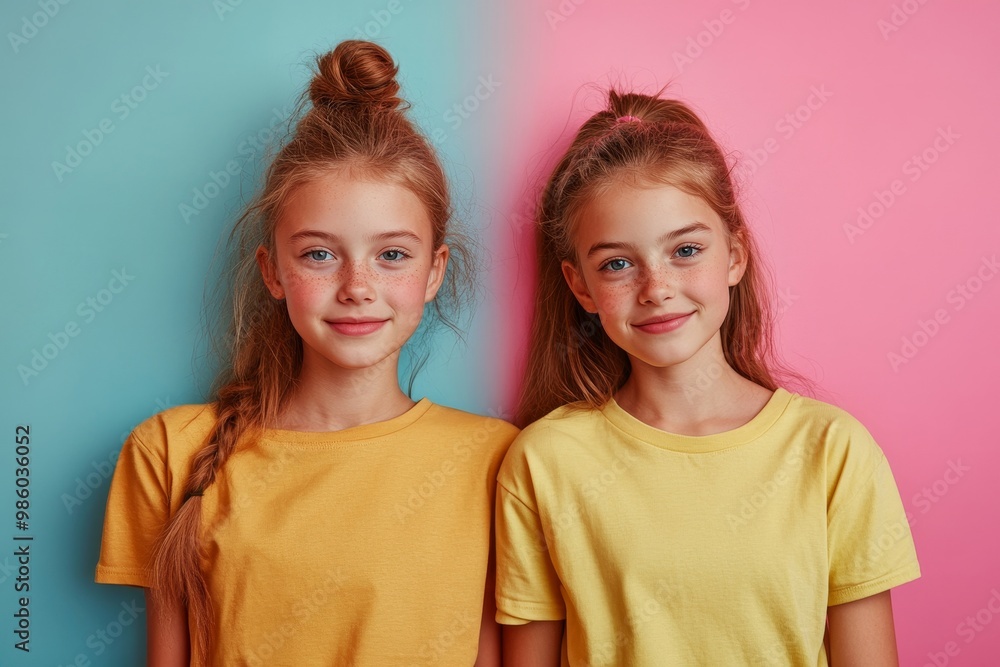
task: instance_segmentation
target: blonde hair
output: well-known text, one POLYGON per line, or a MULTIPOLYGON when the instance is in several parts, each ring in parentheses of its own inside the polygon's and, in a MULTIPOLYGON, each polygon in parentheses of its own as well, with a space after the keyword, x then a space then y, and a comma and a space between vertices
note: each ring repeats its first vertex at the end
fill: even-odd
POLYGON ((578 402, 595 408, 607 402, 629 377, 630 365, 627 354, 606 335, 596 318, 581 307, 565 281, 561 267, 563 260, 577 261, 572 240, 576 218, 583 207, 607 187, 620 182, 669 184, 704 200, 721 217, 731 241, 740 244, 747 253, 747 267, 741 281, 730 289, 730 308, 720 330, 725 360, 741 375, 771 390, 777 387, 776 374, 798 377, 776 358, 773 340, 773 318, 768 277, 738 202, 727 159, 701 119, 684 102, 660 97, 610 90, 606 108, 590 117, 582 126, 544 186, 536 214, 537 286, 525 377, 522 384, 515 424, 522 427, 560 406, 578 402))
POLYGON ((369 41, 349 40, 316 58, 316 72, 299 102, 295 130, 268 167, 262 189, 237 220, 229 239, 233 262, 230 268, 231 306, 219 344, 222 362, 213 397, 217 420, 206 441, 192 461, 183 504, 165 527, 153 558, 153 586, 169 599, 179 599, 187 604, 193 654, 207 656, 211 644, 213 612, 205 577, 201 570, 199 536, 202 502, 201 493, 213 483, 222 467, 241 443, 251 441, 279 415, 295 384, 302 362, 302 341, 292 325, 283 301, 274 300, 266 289, 254 256, 259 245, 271 246, 276 222, 285 202, 297 188, 333 170, 348 168, 352 174, 362 174, 404 185, 424 204, 432 223, 434 248, 448 242, 450 255, 445 281, 431 307, 431 319, 455 327, 452 313, 466 303, 471 282, 466 252, 448 225, 452 212, 445 175, 431 145, 404 113, 408 105, 398 96, 397 68, 387 50, 369 41))

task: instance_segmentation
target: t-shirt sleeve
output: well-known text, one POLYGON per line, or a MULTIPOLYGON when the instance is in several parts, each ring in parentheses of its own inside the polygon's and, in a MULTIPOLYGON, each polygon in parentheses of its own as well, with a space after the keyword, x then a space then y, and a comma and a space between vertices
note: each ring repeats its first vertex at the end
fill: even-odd
POLYGON ((905 511, 887 459, 864 427, 858 423, 853 430, 850 446, 853 450, 838 471, 839 476, 828 512, 829 586, 829 605, 838 605, 871 596, 918 578, 920 572, 914 544, 905 511))
POLYGON ((143 443, 141 434, 144 424, 131 434, 124 444, 117 461, 108 496, 100 553, 95 579, 99 583, 123 584, 146 587, 151 585, 150 559, 157 539, 170 513, 167 466, 164 461, 143 443))
POLYGON ((496 574, 497 621, 502 624, 517 625, 533 621, 565 619, 566 612, 557 572, 553 564, 539 513, 534 505, 534 495, 527 490, 530 486, 529 471, 520 442, 516 439, 501 469, 497 483, 496 530, 497 569, 496 574), (511 489, 526 489, 517 493, 511 489))

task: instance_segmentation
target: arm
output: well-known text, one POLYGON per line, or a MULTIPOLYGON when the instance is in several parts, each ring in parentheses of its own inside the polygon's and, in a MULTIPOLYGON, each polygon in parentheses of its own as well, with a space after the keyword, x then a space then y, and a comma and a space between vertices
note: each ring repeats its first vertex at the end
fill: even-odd
POLYGON ((535 621, 520 625, 508 625, 503 627, 503 655, 505 667, 558 667, 560 663, 564 621, 535 621))
POLYGON ((899 667, 893 620, 890 590, 869 597, 828 608, 831 667, 899 667))
POLYGON ((474 667, 501 667, 501 640, 500 627, 495 618, 496 614, 495 595, 495 574, 494 551, 491 538, 491 545, 489 557, 479 643, 479 653, 474 667))
POLYGON ((189 634, 186 608, 180 601, 161 599, 151 588, 144 589, 146 604, 147 628, 147 667, 188 667, 190 662, 189 649, 189 634))

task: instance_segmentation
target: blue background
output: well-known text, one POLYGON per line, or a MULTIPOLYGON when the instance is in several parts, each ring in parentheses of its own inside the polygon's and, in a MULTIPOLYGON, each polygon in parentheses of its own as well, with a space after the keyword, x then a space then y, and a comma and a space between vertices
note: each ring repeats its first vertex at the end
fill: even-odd
POLYGON ((386 46, 401 66, 400 79, 414 117, 433 138, 449 173, 458 216, 481 241, 476 261, 483 274, 478 307, 465 344, 445 332, 434 338, 434 353, 419 378, 413 395, 484 414, 498 414, 491 352, 498 327, 489 275, 490 193, 486 188, 492 139, 483 132, 501 121, 501 101, 485 102, 458 126, 448 110, 475 90, 492 43, 488 27, 497 24, 481 10, 456 1, 428 3, 412 0, 340 3, 310 1, 279 3, 173 2, 169 3, 18 1, 4 3, 0 18, 5 38, 0 57, 5 93, 0 118, 4 136, 3 200, 8 213, 0 225, 0 266, 4 318, 0 371, 0 453, 0 663, 7 665, 136 665, 144 653, 145 615, 135 618, 121 605, 143 605, 141 589, 93 584, 111 465, 126 434, 141 420, 171 405, 205 401, 212 377, 204 358, 204 302, 213 282, 213 256, 244 202, 250 198, 267 151, 248 148, 279 112, 291 109, 310 76, 313 57, 344 39, 364 35, 386 46), (30 654, 14 650, 14 492, 14 431, 17 424, 31 425, 31 529, 20 534, 31 535, 30 654), (180 210, 235 158, 245 168, 187 221, 180 210), (70 172, 57 174, 53 162, 66 163, 68 149, 83 142, 97 144, 70 172), (118 293, 106 292, 115 270, 134 277, 118 293), (35 352, 52 356, 36 374, 25 374, 35 352), (88 298, 105 300, 100 313, 86 304, 88 298), (121 95, 133 97, 127 116, 121 95), (165 73, 156 81, 146 68, 165 73), (69 326, 76 336, 59 336, 69 326))

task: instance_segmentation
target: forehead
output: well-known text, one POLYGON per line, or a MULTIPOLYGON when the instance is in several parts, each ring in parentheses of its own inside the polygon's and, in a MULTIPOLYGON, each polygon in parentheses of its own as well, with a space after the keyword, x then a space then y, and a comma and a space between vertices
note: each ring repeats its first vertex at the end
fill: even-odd
POLYGON ((684 227, 694 222, 701 222, 709 226, 713 234, 726 235, 725 227, 720 217, 704 199, 686 192, 674 186, 662 184, 629 184, 618 182, 606 186, 581 207, 576 217, 574 236, 578 243, 584 240, 637 240, 655 238, 667 232, 684 227))
POLYGON ((426 208, 417 196, 407 187, 391 180, 368 176, 353 175, 344 169, 325 173, 297 187, 282 207, 275 230, 278 235, 290 235, 304 228, 313 228, 342 235, 357 231, 368 234, 387 229, 406 229, 422 236, 431 234, 431 222, 426 208))

